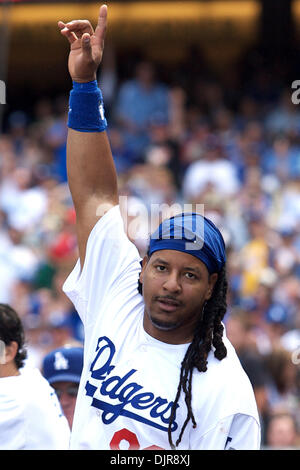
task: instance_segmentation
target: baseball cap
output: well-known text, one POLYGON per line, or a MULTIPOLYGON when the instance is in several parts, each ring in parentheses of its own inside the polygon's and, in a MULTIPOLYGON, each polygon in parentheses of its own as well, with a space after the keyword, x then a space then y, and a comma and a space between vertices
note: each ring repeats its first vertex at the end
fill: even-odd
POLYGON ((79 383, 80 381, 83 365, 83 347, 61 347, 63 348, 58 348, 52 351, 45 356, 42 367, 44 376, 50 384, 61 381, 65 381, 79 383))
POLYGON ((288 318, 288 309, 283 305, 279 303, 273 303, 267 311, 266 314, 266 321, 269 323, 284 324, 287 322, 288 318))

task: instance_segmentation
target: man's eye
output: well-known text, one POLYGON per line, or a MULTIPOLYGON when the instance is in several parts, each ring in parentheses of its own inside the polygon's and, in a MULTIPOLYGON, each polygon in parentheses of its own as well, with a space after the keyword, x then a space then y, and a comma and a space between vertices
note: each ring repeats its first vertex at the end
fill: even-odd
POLYGON ((155 267, 157 268, 156 269, 160 272, 164 271, 166 268, 165 266, 159 265, 155 267))
POLYGON ((196 279, 196 278, 195 274, 188 272, 187 271, 186 276, 189 280, 190 279, 196 279))

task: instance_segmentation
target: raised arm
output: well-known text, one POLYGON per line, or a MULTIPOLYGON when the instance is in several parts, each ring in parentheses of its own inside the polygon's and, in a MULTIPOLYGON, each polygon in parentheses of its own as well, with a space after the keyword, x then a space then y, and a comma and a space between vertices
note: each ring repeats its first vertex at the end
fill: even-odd
POLYGON ((69 72, 74 84, 74 91, 76 98, 71 106, 75 107, 69 111, 69 126, 67 144, 67 165, 68 181, 76 213, 76 220, 80 262, 82 268, 85 259, 86 245, 91 230, 102 215, 111 207, 118 203, 117 176, 106 131, 92 124, 94 121, 105 122, 102 114, 102 110, 97 103, 96 82, 96 73, 102 58, 107 20, 107 5, 102 5, 99 12, 98 22, 95 31, 88 20, 77 20, 66 23, 59 21, 58 25, 62 34, 67 38, 71 46, 68 63, 69 72), (70 113, 76 113, 76 118, 70 119, 70 113), (100 116, 95 116, 95 108, 100 116), (80 99, 82 103, 82 109, 80 105, 80 99))

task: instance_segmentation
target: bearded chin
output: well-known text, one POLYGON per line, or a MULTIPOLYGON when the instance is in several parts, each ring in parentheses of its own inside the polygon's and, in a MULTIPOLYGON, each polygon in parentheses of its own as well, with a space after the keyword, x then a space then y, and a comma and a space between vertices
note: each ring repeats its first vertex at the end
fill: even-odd
POLYGON ((151 323, 158 329, 164 331, 168 331, 176 329, 179 325, 178 323, 172 322, 165 322, 152 317, 151 315, 150 317, 151 323))

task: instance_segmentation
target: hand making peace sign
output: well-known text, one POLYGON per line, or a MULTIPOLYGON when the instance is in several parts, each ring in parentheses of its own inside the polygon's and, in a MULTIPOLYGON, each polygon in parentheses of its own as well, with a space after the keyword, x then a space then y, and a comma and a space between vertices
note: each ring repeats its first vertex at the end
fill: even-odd
POLYGON ((95 32, 89 20, 76 20, 65 23, 59 20, 58 25, 62 34, 66 37, 71 45, 68 63, 69 72, 73 81, 82 83, 91 81, 96 79, 97 70, 102 58, 104 47, 104 40, 107 23, 107 6, 105 5, 100 6, 98 21, 95 32))

